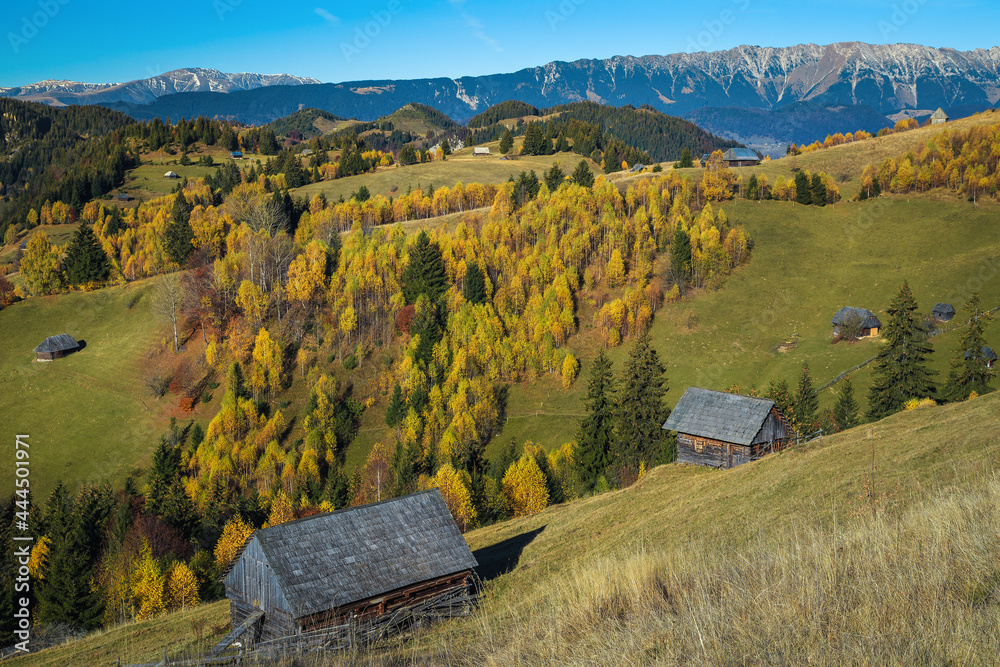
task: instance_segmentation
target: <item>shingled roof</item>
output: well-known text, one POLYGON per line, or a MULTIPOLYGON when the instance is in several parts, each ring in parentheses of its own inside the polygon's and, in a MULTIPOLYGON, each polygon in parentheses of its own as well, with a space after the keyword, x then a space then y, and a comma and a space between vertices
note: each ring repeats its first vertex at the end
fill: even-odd
POLYGON ((775 403, 771 399, 757 398, 692 387, 687 389, 668 419, 663 425, 664 429, 734 444, 751 445, 775 403))
POLYGON ((46 353, 50 354, 56 352, 75 350, 79 347, 79 343, 72 337, 67 334, 59 334, 61 335, 51 336, 46 339, 33 350, 37 353, 46 353))
POLYGON ((847 324, 852 315, 857 318, 863 328, 867 329, 881 327, 881 321, 868 309, 845 306, 836 313, 831 321, 833 325, 838 326, 847 324))
POLYGON ((956 313, 955 309, 951 304, 945 303, 936 303, 932 310, 932 314, 936 319, 948 320, 952 319, 956 313))
POLYGON ((727 161, 734 161, 759 160, 760 158, 754 150, 746 148, 731 148, 724 153, 724 159, 727 161))
POLYGON ((931 116, 931 120, 942 120, 946 121, 950 119, 947 114, 943 109, 944 108, 939 107, 931 116))
MULTIPOLYGON (((247 543, 258 540, 294 617, 298 618, 375 596, 399 588, 471 569, 478 565, 437 488, 372 504, 312 516, 256 531, 247 543)), ((230 568, 242 556, 242 550, 230 563, 230 568)))

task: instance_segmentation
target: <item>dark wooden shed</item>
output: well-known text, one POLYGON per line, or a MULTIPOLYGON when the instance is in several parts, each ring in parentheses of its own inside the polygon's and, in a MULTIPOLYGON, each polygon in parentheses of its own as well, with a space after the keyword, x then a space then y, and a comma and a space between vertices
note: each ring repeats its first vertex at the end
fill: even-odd
POLYGON ((868 309, 845 306, 836 313, 832 320, 834 335, 839 335, 848 330, 857 329, 859 337, 878 336, 881 326, 880 320, 868 309))
POLYGON ((230 603, 233 628, 237 628, 249 619, 256 624, 249 641, 276 639, 353 622, 376 621, 381 617, 454 593, 468 593, 472 584, 472 569, 478 565, 437 488, 372 504, 321 514, 255 531, 229 565, 222 578, 230 603))
POLYGON ((944 322, 952 320, 955 316, 956 312, 954 307, 950 304, 946 303, 936 303, 932 310, 932 316, 939 321, 944 322))
POLYGON ((731 468, 784 448, 793 434, 792 428, 772 400, 691 387, 685 392, 663 427, 678 433, 678 462, 726 468, 731 468))
MULTIPOLYGON (((982 346, 977 357, 977 358, 983 361, 983 362, 988 369, 992 369, 997 361, 998 357, 997 353, 992 348, 987 346, 982 346)), ((965 354, 966 360, 974 356, 974 349, 968 349, 965 354)))
POLYGON ((754 150, 745 148, 732 148, 724 152, 723 159, 729 167, 755 166, 761 163, 761 158, 754 150))
POLYGON ((50 361, 71 354, 79 349, 79 344, 73 337, 66 334, 62 334, 54 336, 48 337, 34 349, 37 361, 50 361))

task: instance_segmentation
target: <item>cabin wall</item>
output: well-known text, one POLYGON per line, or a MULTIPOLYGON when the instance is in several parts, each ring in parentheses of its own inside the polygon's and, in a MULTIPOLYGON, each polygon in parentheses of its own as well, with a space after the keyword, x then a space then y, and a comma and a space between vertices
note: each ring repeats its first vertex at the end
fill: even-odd
MULTIPOLYGON (((244 644, 252 643, 285 637, 296 633, 297 627, 291 615, 277 609, 273 609, 266 612, 257 625, 257 629, 253 637, 245 637, 244 644)), ((246 600, 237 592, 227 588, 226 593, 230 601, 230 611, 232 627, 234 628, 241 624, 251 613, 258 610, 251 602, 246 600)))
POLYGON ((752 443, 753 446, 765 445, 772 442, 785 440, 791 436, 791 429, 788 423, 777 409, 776 407, 772 407, 760 430, 755 437, 752 443))
POLYGON ((226 594, 231 603, 231 619, 234 627, 240 623, 255 609, 265 611, 261 634, 264 639, 281 637, 295 632, 295 624, 292 619, 291 611, 285 599, 277 580, 257 539, 253 538, 247 545, 225 578, 226 594))
POLYGON ((749 461, 751 457, 751 449, 748 447, 687 434, 678 433, 678 462, 724 468, 730 468, 749 461))

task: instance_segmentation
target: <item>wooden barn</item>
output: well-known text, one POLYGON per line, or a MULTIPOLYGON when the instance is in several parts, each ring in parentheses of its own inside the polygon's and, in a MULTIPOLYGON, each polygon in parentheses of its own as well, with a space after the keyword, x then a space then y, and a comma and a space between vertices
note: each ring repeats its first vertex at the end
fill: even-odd
POLYGON ((859 337, 878 337, 881 326, 880 320, 868 309, 845 306, 834 315, 832 322, 834 335, 840 335, 849 329, 856 329, 859 337))
POLYGON ((663 426, 665 430, 677 431, 678 462, 725 468, 731 468, 758 458, 764 454, 783 449, 794 434, 787 420, 770 399, 758 398, 691 387, 684 394, 663 426))
POLYGON ((930 116, 930 122, 932 125, 941 124, 947 123, 950 119, 944 110, 940 107, 930 116))
POLYGON ((51 336, 46 339, 34 349, 37 361, 51 361, 58 358, 66 356, 79 349, 79 344, 73 337, 66 334, 59 334, 61 335, 51 336))
POLYGON ((491 155, 489 147, 473 147, 473 157, 487 156, 491 155))
POLYGON ((275 639, 350 623, 372 621, 438 598, 468 595, 472 584, 472 569, 478 565, 444 502, 437 488, 403 497, 304 518, 254 532, 228 566, 222 578, 229 600, 234 630, 248 622, 254 626, 248 635, 250 642, 275 639))

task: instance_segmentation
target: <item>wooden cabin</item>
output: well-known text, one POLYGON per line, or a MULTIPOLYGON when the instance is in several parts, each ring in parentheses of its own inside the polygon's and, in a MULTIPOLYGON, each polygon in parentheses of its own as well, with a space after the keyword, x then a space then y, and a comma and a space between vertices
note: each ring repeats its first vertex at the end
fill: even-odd
POLYGON ((954 307, 950 304, 946 303, 937 303, 932 310, 932 316, 937 320, 941 322, 946 322, 952 320, 955 316, 956 312, 954 307))
POLYGON ((242 152, 240 151, 231 151, 230 155, 232 159, 241 159, 244 157, 242 152))
POLYGON ((691 387, 683 395, 667 421, 663 425, 663 429, 677 432, 678 462, 725 468, 731 468, 756 459, 768 453, 783 449, 794 434, 790 425, 772 400, 691 387))
MULTIPOLYGON (((991 348, 987 346, 983 346, 977 356, 984 364, 987 369, 992 369, 997 361, 998 357, 997 353, 991 348)), ((974 349, 968 349, 965 354, 965 358, 968 359, 974 355, 974 349)))
POLYGON ((255 629, 247 636, 251 642, 280 638, 349 623, 371 621, 452 593, 468 593, 472 584, 472 569, 478 565, 437 488, 398 498, 313 516, 255 531, 230 563, 222 578, 230 605, 233 629, 256 616, 255 629))
POLYGON ((79 349, 79 344, 73 337, 66 334, 59 334, 61 335, 51 336, 46 339, 34 349, 37 361, 51 361, 58 358, 66 356, 79 349))
POLYGON ((473 157, 487 156, 491 155, 489 147, 473 147, 473 157))
POLYGON ((724 161, 728 167, 756 166, 761 163, 761 158, 754 150, 746 148, 731 148, 726 151, 723 156, 724 161))
POLYGON ((930 117, 930 123, 933 125, 947 123, 950 119, 949 117, 943 109, 939 107, 930 117))
POLYGON ((834 315, 832 322, 834 335, 840 335, 852 329, 857 331, 859 337, 878 337, 881 326, 880 320, 868 309, 845 306, 834 315))

